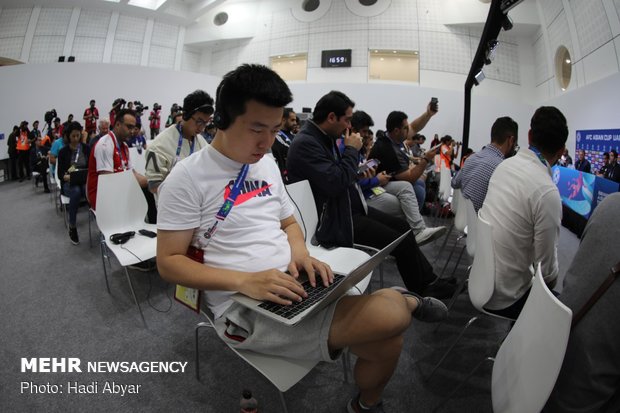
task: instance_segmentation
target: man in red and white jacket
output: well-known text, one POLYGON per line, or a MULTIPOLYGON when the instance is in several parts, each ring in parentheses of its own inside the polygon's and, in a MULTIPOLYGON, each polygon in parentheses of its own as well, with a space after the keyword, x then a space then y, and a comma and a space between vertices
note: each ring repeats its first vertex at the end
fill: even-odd
MULTIPOLYGON (((102 174, 115 173, 133 169, 129 154, 129 148, 125 142, 131 135, 132 130, 136 127, 136 113, 132 110, 124 109, 119 112, 113 129, 108 134, 101 137, 91 149, 89 163, 87 186, 87 197, 92 209, 96 209, 98 177, 102 174)), ((133 172, 141 187, 146 189, 147 185, 146 178, 134 170, 133 172)))

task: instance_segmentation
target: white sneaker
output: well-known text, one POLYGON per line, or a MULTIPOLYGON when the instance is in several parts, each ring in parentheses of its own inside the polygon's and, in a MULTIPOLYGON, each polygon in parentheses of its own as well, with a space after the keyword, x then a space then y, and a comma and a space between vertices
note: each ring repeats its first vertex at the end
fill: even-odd
POLYGON ((445 226, 426 228, 414 236, 419 247, 420 246, 429 243, 442 236, 447 230, 445 226))

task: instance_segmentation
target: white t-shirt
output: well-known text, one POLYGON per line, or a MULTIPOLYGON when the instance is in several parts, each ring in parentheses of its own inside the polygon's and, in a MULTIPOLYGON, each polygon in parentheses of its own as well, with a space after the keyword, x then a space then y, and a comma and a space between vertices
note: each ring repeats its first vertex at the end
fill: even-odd
MULTIPOLYGON (((160 186, 157 227, 163 230, 180 230, 195 229, 191 245, 204 250, 204 263, 213 267, 248 272, 255 272, 275 268, 284 271, 290 262, 291 254, 287 236, 280 228, 280 221, 293 215, 294 208, 285 190, 278 167, 272 159, 265 157, 255 164, 250 165, 243 189, 230 213, 224 221, 218 223, 218 229, 208 245, 204 234, 212 226, 228 192, 243 165, 224 156, 210 145, 205 149, 179 162, 160 186)), ((217 319, 232 302, 229 297, 234 292, 224 291, 206 291, 207 303, 217 319)))
MULTIPOLYGON (((96 160, 96 168, 97 172, 103 171, 106 172, 114 172, 114 152, 118 150, 114 139, 119 139, 115 137, 112 138, 113 131, 108 133, 100 138, 95 146, 95 151, 94 155, 96 160)), ((126 160, 125 155, 119 154, 121 163, 126 162, 125 169, 133 169, 133 166, 129 157, 129 155, 126 160)), ((126 143, 120 143, 121 147, 126 143)))
POLYGON ((533 274, 531 267, 541 261, 543 277, 548 284, 556 279, 558 274, 557 248, 562 214, 561 199, 557 188, 553 182, 550 168, 542 163, 533 151, 523 148, 514 156, 499 164, 491 177, 486 197, 479 215, 492 225, 496 272, 495 279, 495 289, 492 297, 485 307, 494 310, 504 309, 515 303, 531 287, 533 274))

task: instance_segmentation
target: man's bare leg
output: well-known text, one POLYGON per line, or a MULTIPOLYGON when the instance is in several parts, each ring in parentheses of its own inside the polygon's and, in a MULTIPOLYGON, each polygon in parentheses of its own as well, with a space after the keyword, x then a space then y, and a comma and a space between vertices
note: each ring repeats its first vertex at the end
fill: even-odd
POLYGON ((411 320, 411 314, 417 309, 418 301, 412 297, 407 297, 394 290, 383 289, 369 295, 343 297, 337 305, 331 327, 328 342, 330 349, 334 350, 348 347, 358 358, 354 371, 354 378, 360 390, 360 399, 363 404, 370 406, 380 401, 382 392, 395 370, 403 346, 403 334, 410 324, 411 320))

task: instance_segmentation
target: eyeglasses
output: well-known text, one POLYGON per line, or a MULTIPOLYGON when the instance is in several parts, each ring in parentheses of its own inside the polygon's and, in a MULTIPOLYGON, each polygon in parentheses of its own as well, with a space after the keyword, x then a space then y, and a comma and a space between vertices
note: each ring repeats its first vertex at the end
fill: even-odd
POLYGON ((205 127, 208 123, 208 120, 206 120, 198 119, 192 116, 191 119, 195 122, 197 127, 201 129, 205 127))

